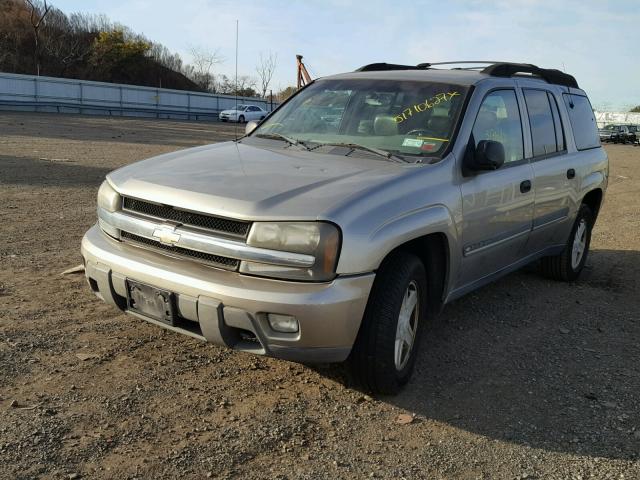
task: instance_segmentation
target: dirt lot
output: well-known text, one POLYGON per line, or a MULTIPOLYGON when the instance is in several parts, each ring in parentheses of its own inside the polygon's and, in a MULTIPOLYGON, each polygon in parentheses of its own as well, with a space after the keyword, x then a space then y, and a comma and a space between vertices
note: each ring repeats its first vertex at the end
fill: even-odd
POLYGON ((606 146, 611 158, 611 184, 594 236, 586 273, 577 284, 549 282, 532 271, 519 272, 450 305, 426 333, 413 380, 398 397, 373 398, 345 386, 339 367, 314 368, 230 351, 166 331, 116 311, 94 298, 81 275, 60 276, 60 272, 80 262, 79 245, 83 233, 95 220, 95 194, 104 174, 117 167, 162 152, 232 138, 232 125, 55 115, 0 113, 0 478, 262 478, 277 479, 318 478, 541 479, 639 479, 640 471, 640 147, 606 146), (397 424, 398 414, 416 415, 410 424, 397 424))

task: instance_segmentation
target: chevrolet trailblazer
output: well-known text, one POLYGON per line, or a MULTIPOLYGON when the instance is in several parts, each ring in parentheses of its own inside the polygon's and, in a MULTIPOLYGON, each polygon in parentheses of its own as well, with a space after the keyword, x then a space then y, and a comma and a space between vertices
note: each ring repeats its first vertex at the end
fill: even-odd
POLYGON ((526 64, 476 62, 464 70, 444 64, 397 65, 372 63, 354 72, 318 79, 297 93, 259 123, 250 122, 242 139, 169 153, 118 169, 108 175, 98 192, 98 223, 87 232, 81 244, 88 282, 98 297, 122 310, 157 325, 230 348, 301 362, 346 362, 361 386, 372 391, 394 393, 410 378, 423 328, 443 305, 535 260, 543 273, 558 280, 574 281, 583 269, 608 178, 608 158, 601 145, 590 101, 571 75, 526 64))

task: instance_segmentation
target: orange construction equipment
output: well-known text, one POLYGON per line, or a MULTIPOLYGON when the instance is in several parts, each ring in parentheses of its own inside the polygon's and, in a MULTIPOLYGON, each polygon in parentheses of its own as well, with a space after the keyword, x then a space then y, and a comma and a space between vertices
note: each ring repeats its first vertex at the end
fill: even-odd
POLYGON ((299 89, 312 81, 310 76, 303 62, 302 63, 303 55, 296 55, 297 63, 297 88, 299 89))

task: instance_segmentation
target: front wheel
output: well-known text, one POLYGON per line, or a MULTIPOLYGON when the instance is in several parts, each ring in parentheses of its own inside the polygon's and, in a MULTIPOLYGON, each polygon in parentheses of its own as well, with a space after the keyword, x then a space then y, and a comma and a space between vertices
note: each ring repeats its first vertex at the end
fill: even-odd
POLYGON ((566 245, 561 254, 555 256, 545 257, 541 259, 541 267, 542 273, 548 277, 558 280, 567 281, 573 281, 578 278, 586 262, 589 249, 593 224, 593 216, 590 208, 583 203, 580 208, 566 245))
POLYGON ((245 118, 242 114, 238 119, 239 124, 240 123, 244 123, 245 122, 245 118))
POLYGON ((378 271, 363 318, 361 328, 348 361, 353 380, 363 388, 375 393, 394 394, 408 381, 412 373, 422 329, 426 320, 427 288, 427 279, 424 265, 415 255, 404 252, 397 252, 390 255, 383 263, 378 271))

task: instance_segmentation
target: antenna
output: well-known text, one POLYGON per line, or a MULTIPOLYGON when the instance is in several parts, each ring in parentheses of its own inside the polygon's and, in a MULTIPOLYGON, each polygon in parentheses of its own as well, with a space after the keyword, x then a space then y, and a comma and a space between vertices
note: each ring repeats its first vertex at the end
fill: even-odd
MULTIPOLYGON (((236 41, 235 64, 235 104, 234 108, 237 109, 238 103, 238 44, 239 20, 236 20, 236 41)), ((236 142, 238 139, 238 129, 239 117, 237 114, 234 131, 236 142)))

